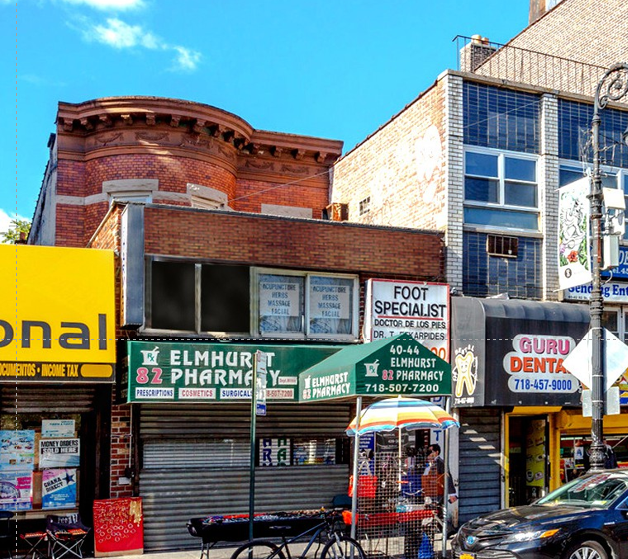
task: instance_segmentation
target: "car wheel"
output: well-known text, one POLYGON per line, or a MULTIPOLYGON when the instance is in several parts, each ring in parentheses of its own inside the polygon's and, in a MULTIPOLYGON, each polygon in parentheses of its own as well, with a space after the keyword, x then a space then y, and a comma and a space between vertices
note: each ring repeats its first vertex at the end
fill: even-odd
POLYGON ((576 544, 569 548, 565 555, 565 559, 608 559, 608 554, 604 547, 597 541, 590 540, 576 544))

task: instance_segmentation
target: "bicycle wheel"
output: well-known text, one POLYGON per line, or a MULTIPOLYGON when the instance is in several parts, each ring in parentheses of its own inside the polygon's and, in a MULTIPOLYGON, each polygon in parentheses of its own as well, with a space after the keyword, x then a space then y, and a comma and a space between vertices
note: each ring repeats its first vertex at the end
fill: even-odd
POLYGON ((365 559, 365 554, 360 544, 355 540, 347 536, 340 534, 342 535, 336 535, 327 541, 321 553, 321 559, 365 559))
POLYGON ((274 559, 285 559, 284 555, 277 545, 270 541, 264 540, 253 540, 242 545, 235 550, 230 559, 267 559, 271 557, 274 559))

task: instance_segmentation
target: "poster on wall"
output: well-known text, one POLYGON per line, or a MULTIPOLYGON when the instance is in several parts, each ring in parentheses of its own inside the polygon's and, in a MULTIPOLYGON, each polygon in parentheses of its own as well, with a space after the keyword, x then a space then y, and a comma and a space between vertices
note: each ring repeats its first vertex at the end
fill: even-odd
POLYGON ((308 293, 309 305, 309 330, 311 334, 352 334, 352 324, 354 279, 320 276, 311 276, 309 280, 309 289, 308 293))
POLYGON ((20 470, 0 470, 0 508, 8 510, 30 510, 32 507, 32 470, 28 469, 20 470))
POLYGON ((301 302, 303 298, 303 278, 291 276, 285 276, 262 274, 259 279, 259 327, 261 333, 286 332, 301 332, 301 302))
POLYGON ((546 458, 545 452, 546 430, 546 421, 543 419, 535 419, 530 422, 526 436, 526 485, 529 487, 545 487, 545 480, 546 458))
POLYGON ((77 473, 76 469, 62 469, 49 469, 42 472, 42 509, 71 508, 76 506, 77 497, 76 484, 77 473))
POLYGON ((260 441, 259 458, 260 466, 290 466, 290 457, 291 443, 289 438, 262 438, 260 441))
POLYGON ((13 469, 33 469, 34 465, 35 451, 35 430, 0 430, 0 470, 13 469))
POLYGON ((43 419, 42 422, 41 438, 70 438, 74 437, 75 431, 75 421, 72 419, 43 419))
POLYGON ((78 467, 80 466, 80 442, 78 438, 71 438, 69 439, 40 439, 39 444, 39 469, 78 467))
POLYGON ((449 361, 449 306, 450 294, 449 285, 425 282, 402 282, 379 279, 372 279, 367 282, 365 308, 365 340, 372 341, 395 336, 402 333, 407 333, 445 361, 449 361))

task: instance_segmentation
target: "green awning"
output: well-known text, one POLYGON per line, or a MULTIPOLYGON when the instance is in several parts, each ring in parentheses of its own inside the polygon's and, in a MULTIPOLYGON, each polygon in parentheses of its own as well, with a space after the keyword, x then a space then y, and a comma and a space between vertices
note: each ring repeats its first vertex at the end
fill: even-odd
POLYGON ((344 348, 299 374, 299 401, 304 402, 348 398, 358 396, 395 396, 399 395, 418 396, 439 396, 451 394, 451 366, 413 338, 408 334, 401 334, 394 337, 344 348))

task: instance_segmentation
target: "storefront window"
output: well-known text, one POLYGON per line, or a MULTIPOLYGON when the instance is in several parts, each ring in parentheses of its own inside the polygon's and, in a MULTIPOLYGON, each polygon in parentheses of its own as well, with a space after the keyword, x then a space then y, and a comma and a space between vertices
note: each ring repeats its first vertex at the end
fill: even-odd
POLYGON ((323 439, 318 439, 310 438, 308 439, 296 439, 294 443, 293 452, 293 465, 300 465, 333 464, 339 463, 337 455, 337 440, 333 438, 323 439))
POLYGON ((79 435, 80 427, 80 415, 58 417, 44 416, 32 414, 21 414, 17 415, 1 415, 0 436, 0 508, 7 510, 26 511, 37 509, 51 510, 60 509, 75 509, 78 503, 77 489, 81 457, 81 448, 79 435))
MULTIPOLYGON (((589 469, 589 455, 591 440, 590 435, 561 435, 560 452, 561 482, 567 482, 581 475, 589 469)), ((622 435, 608 435, 605 439, 605 445, 611 449, 618 468, 628 468, 628 434, 622 435)), ((611 460, 607 455, 606 459, 611 460)))

